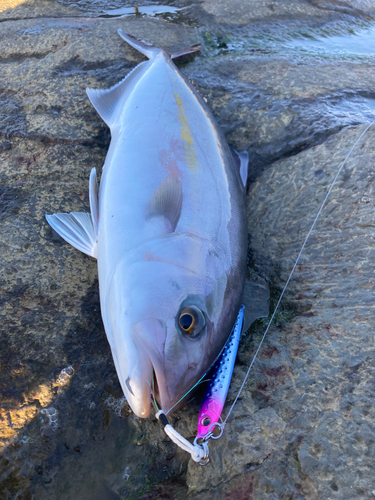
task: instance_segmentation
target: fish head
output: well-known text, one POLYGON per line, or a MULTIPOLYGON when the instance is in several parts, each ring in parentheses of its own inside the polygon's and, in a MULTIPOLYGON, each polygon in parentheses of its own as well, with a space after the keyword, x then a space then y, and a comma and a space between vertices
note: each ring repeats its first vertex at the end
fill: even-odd
POLYGON ((228 294, 228 277, 215 250, 209 242, 187 234, 175 234, 151 241, 126 256, 117 267, 111 282, 108 298, 108 309, 113 341, 112 349, 119 378, 127 400, 136 415, 146 418, 150 415, 152 393, 165 413, 170 413, 209 369, 219 354, 231 331, 236 314, 226 314, 223 306, 228 294))

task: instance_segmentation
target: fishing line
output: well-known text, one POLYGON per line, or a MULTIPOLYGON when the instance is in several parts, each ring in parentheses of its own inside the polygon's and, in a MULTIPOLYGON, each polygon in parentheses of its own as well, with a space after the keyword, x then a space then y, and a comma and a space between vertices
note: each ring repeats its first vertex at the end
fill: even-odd
POLYGON ((154 371, 152 371, 152 396, 154 403, 155 407, 159 412, 159 408, 158 405, 156 401, 155 394, 154 377, 154 371))
POLYGON ((166 415, 174 408, 197 386, 203 381, 203 379, 207 374, 206 372, 198 381, 189 391, 185 393, 185 395, 181 397, 179 401, 169 409, 165 414, 166 415))
MULTIPOLYGON (((168 410, 165 414, 166 415, 177 405, 191 392, 194 388, 203 383, 210 382, 211 380, 210 378, 208 379, 203 380, 206 374, 205 373, 194 386, 183 396, 180 399, 177 403, 168 410)), ((146 381, 149 385, 152 390, 152 397, 155 407, 158 411, 160 410, 157 403, 155 396, 154 379, 154 372, 152 375, 152 385, 149 383, 147 379, 145 379, 146 381)), ((194 399, 193 397, 188 403, 194 399)))
POLYGON ((257 350, 248 369, 242 384, 234 401, 231 406, 225 419, 222 425, 224 428, 233 409, 242 391, 259 352, 266 336, 273 321, 286 289, 291 279, 303 251, 308 240, 324 207, 336 181, 351 153, 367 131, 375 122, 371 122, 353 145, 340 167, 323 201, 312 225, 304 241, 293 267, 276 305, 275 309, 267 326, 257 350))

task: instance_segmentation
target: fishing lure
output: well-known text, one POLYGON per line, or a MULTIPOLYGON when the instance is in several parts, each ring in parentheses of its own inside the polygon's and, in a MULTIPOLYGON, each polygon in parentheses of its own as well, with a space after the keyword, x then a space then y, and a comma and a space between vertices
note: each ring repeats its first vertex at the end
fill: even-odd
MULTIPOLYGON (((229 337, 219 357, 210 372, 209 379, 209 383, 203 397, 198 420, 198 432, 193 444, 192 444, 184 438, 170 425, 164 412, 160 409, 156 414, 156 418, 158 418, 164 426, 165 432, 178 446, 191 454, 192 459, 202 465, 207 465, 209 458, 208 441, 211 439, 217 439, 221 437, 225 426, 219 422, 228 392, 233 371, 244 320, 244 311, 245 307, 241 305, 235 324, 229 337), (219 434, 214 436, 215 427, 219 427, 219 434)), ((156 400, 153 401, 158 409, 156 400)))
POLYGON ((206 440, 208 436, 216 439, 221 436, 223 429, 219 421, 227 396, 233 371, 243 324, 245 307, 242 305, 238 314, 237 319, 230 336, 219 358, 211 371, 210 381, 207 386, 202 402, 198 420, 198 433, 195 441, 201 438, 206 440), (213 434, 215 427, 219 427, 220 431, 220 435, 214 436, 213 434))

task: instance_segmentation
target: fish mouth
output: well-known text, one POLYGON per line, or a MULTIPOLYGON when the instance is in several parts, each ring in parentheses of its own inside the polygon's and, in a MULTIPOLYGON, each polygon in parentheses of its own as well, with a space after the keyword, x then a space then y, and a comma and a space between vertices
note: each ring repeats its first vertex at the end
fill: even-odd
POLYGON ((148 418, 151 413, 151 387, 153 372, 153 367, 148 355, 142 350, 137 350, 134 345, 127 344, 131 355, 129 357, 129 352, 120 357, 114 356, 116 368, 123 391, 127 401, 135 415, 141 418, 148 418))
MULTIPOLYGON (((141 418, 148 418, 151 414, 151 404, 153 400, 156 407, 160 409, 163 399, 160 394, 160 385, 164 386, 165 379, 160 372, 163 366, 160 348, 164 344, 163 339, 165 335, 165 324, 158 320, 144 320, 129 328, 128 334, 119 337, 121 344, 116 345, 116 350, 113 354, 121 385, 127 401, 135 415, 141 418), (122 356, 115 356, 115 352, 121 352, 122 356)), ((162 393, 165 392, 162 388, 162 393)))
POLYGON ((167 376, 168 371, 163 364, 160 363, 155 360, 155 364, 153 365, 153 369, 151 387, 151 395, 152 403, 155 407, 157 411, 162 410, 166 416, 167 415, 171 414, 185 404, 191 397, 196 384, 194 383, 185 386, 180 379, 175 387, 173 375, 169 380, 167 376))
POLYGON ((127 337, 126 350, 124 345, 123 356, 119 363, 121 368, 119 373, 122 387, 129 405, 135 414, 142 418, 148 418, 151 413, 151 402, 155 406, 157 411, 162 409, 165 414, 170 414, 183 404, 187 397, 191 397, 191 391, 201 370, 197 369, 196 363, 189 363, 177 357, 174 352, 171 358, 168 350, 167 327, 164 321, 156 319, 145 319, 131 327, 131 335, 127 337))
POLYGON ((159 388, 158 381, 156 375, 154 367, 152 373, 151 392, 151 396, 153 404, 154 404, 157 411, 161 409, 161 401, 159 388))
MULTIPOLYGON (((167 384, 160 383, 159 385, 158 379, 157 372, 154 368, 153 370, 151 388, 151 397, 152 403, 155 407, 157 411, 162 410, 166 414, 170 413, 174 406, 173 399, 170 398, 167 384)), ((159 373, 159 379, 163 380, 164 377, 159 373)))
POLYGON ((152 403, 157 411, 161 410, 167 415, 182 405, 186 398, 181 398, 180 401, 177 397, 175 402, 169 397, 168 388, 160 389, 157 376, 155 370, 153 370, 153 377, 151 387, 151 395, 152 403))
POLYGON ((162 403, 166 398, 161 396, 165 394, 165 391, 160 391, 158 380, 155 369, 147 354, 143 353, 141 354, 148 360, 143 365, 143 371, 147 362, 147 371, 142 373, 141 377, 132 376, 128 376, 122 384, 127 401, 135 415, 141 418, 146 418, 150 417, 152 405, 158 412, 162 407, 162 403))
POLYGON ((135 415, 141 418, 148 418, 151 413, 151 388, 149 379, 145 377, 141 383, 142 384, 137 383, 134 378, 128 377, 125 381, 125 387, 123 384, 123 389, 126 399, 135 415))
MULTIPOLYGON (((164 321, 156 319, 146 319, 134 325, 132 339, 137 349, 139 355, 138 360, 138 364, 144 380, 147 379, 147 387, 145 383, 143 393, 139 395, 143 402, 142 405, 133 400, 135 404, 130 401, 129 402, 135 414, 144 418, 150 414, 151 400, 155 406, 157 411, 161 409, 168 414, 179 400, 184 390, 178 383, 175 387, 176 374, 168 361, 167 346, 167 326, 164 321), (141 416, 139 409, 142 406, 143 411, 141 416)), ((184 370, 183 365, 181 365, 181 370, 184 370)))

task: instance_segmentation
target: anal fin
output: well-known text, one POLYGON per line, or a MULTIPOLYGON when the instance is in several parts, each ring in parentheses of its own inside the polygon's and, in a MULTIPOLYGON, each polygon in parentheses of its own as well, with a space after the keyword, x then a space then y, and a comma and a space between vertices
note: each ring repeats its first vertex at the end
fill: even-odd
POLYGON ((62 213, 50 215, 46 215, 47 221, 54 230, 66 241, 74 247, 86 254, 95 258, 97 257, 97 239, 92 219, 89 213, 71 212, 70 214, 62 213))

